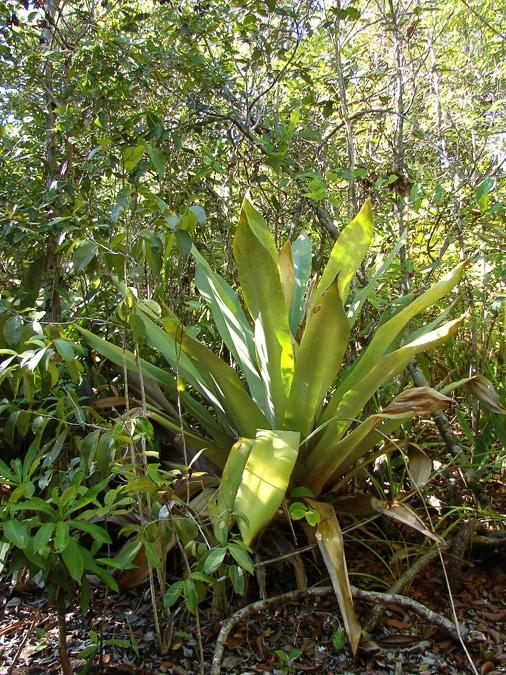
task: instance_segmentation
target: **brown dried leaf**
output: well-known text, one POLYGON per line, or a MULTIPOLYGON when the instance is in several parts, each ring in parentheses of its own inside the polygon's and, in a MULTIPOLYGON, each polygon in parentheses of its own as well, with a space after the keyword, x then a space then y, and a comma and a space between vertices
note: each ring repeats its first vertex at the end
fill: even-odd
POLYGON ((371 503, 375 511, 400 522, 420 532, 426 536, 437 542, 442 543, 443 540, 437 535, 427 528, 414 509, 405 504, 396 501, 392 502, 383 502, 371 496, 371 503))
POLYGON ((320 522, 316 527, 316 536, 317 542, 332 583, 341 611, 347 635, 349 640, 353 655, 356 654, 361 636, 361 627, 355 612, 345 558, 343 536, 333 506, 329 504, 306 499, 309 504, 320 513, 321 518, 320 522))
POLYGON ((334 507, 338 513, 343 514, 360 517, 367 517, 375 514, 375 510, 371 503, 371 495, 354 495, 352 496, 344 496, 333 500, 334 507))
POLYGON ((420 447, 413 443, 409 443, 407 452, 408 456, 408 468, 410 480, 414 487, 421 487, 425 485, 431 477, 432 471, 432 460, 420 447))
POLYGON ((388 407, 383 409, 383 414, 403 414, 407 413, 416 414, 425 414, 434 412, 443 408, 453 400, 430 387, 426 386, 406 390, 402 392, 392 401, 388 407))
POLYGON ((506 414, 506 409, 502 405, 496 390, 490 381, 482 375, 476 375, 470 379, 467 386, 475 397, 479 399, 490 411, 500 414, 506 414))

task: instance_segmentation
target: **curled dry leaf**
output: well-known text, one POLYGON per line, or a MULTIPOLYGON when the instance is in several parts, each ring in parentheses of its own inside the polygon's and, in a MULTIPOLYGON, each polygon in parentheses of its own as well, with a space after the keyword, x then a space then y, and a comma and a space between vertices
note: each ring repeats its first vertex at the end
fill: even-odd
POLYGON ((429 538, 441 544, 443 540, 437 535, 427 528, 414 509, 405 504, 396 501, 392 502, 383 502, 371 496, 371 504, 375 511, 400 522, 420 532, 429 538))
POLYGON ((406 413, 419 414, 423 414, 432 413, 443 408, 447 405, 452 402, 452 399, 442 394, 429 386, 423 386, 404 391, 392 401, 388 407, 383 409, 383 414, 402 414, 406 413))
POLYGON ((327 503, 320 502, 307 498, 307 503, 321 514, 321 519, 316 528, 316 539, 335 592, 341 611, 347 635, 349 640, 353 655, 356 654, 361 636, 361 627, 355 612, 345 558, 343 536, 333 506, 327 503))
POLYGON ((476 375, 470 379, 467 385, 471 392, 477 398, 492 412, 500 414, 506 414, 506 408, 502 405, 496 390, 490 381, 482 375, 476 375))
POLYGON ((432 472, 432 460, 419 446, 413 443, 408 443, 407 453, 408 455, 408 468, 409 478, 414 487, 420 488, 427 483, 431 476, 432 472))

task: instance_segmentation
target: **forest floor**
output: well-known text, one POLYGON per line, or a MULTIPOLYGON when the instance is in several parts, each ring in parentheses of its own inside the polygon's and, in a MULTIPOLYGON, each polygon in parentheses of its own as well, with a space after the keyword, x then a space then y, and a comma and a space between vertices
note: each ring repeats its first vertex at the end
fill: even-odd
MULTIPOLYGON (((353 660, 347 647, 336 647, 331 640, 342 623, 336 599, 330 594, 270 604, 264 611, 253 613, 235 625, 226 642, 221 664, 223 673, 306 673, 329 674, 363 673, 396 675, 404 673, 489 673, 506 673, 506 548, 503 543, 499 546, 476 547, 470 551, 462 568, 457 590, 451 595, 459 622, 474 635, 467 641, 468 657, 462 645, 436 626, 407 609, 393 606, 386 607, 379 625, 361 642, 357 657, 353 660)), ((102 648, 90 673, 165 673, 187 675, 199 672, 199 650, 194 617, 183 610, 176 617, 171 648, 165 657, 157 653, 149 592, 145 584, 127 593, 112 594, 96 588, 90 612, 84 617, 76 604, 67 608, 68 645, 76 674, 86 665, 79 652, 91 644, 89 631, 96 631, 102 648), (110 639, 125 641, 125 646, 107 644, 110 639)), ((44 592, 21 593, 4 580, 0 585, 0 675, 60 673, 58 654, 58 626, 55 608, 49 604, 44 592)), ((451 603, 441 562, 437 558, 419 574, 406 592, 410 597, 451 619, 451 603)), ((347 554, 351 582, 360 587, 373 577, 385 578, 384 552, 353 543, 347 554)), ((210 607, 203 605, 199 612, 206 673, 209 672, 221 623, 210 607)), ((286 564, 268 572, 268 596, 295 588, 293 566, 286 564)), ((496 482, 490 486, 501 509, 506 502, 506 485, 496 482)), ((360 620, 364 623, 372 606, 359 601, 355 604, 360 620)), ((309 551, 305 559, 306 567, 319 568, 309 551)))

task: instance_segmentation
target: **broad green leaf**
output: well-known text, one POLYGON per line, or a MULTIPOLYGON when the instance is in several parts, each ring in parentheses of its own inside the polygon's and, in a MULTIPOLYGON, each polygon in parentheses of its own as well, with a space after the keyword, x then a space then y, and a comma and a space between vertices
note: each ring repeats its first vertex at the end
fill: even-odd
POLYGON ((205 211, 200 205, 196 204, 192 205, 189 209, 197 220, 198 224, 203 225, 205 224, 207 220, 207 216, 205 211))
POLYGON ((212 584, 215 580, 211 577, 207 575, 202 572, 197 570, 198 571, 193 571, 191 575, 194 580, 203 582, 207 584, 212 584))
MULTIPOLYGON (((229 366, 204 345, 181 330, 181 325, 177 320, 165 319, 164 325, 167 332, 174 342, 178 341, 182 352, 187 354, 192 363, 197 368, 199 373, 205 374, 205 380, 214 384, 216 393, 229 420, 240 435, 250 437, 255 434, 256 429, 266 426, 266 419, 258 407, 248 394, 234 369, 229 366)), ((151 321, 148 325, 148 340, 151 340, 155 325, 151 321)))
POLYGON ((261 409, 265 410, 265 391, 256 365, 254 337, 245 315, 237 297, 230 287, 219 275, 212 271, 209 265, 193 246, 192 254, 197 262, 195 278, 197 288, 210 307, 213 319, 220 336, 240 367, 246 379, 252 398, 261 409))
POLYGON ((339 441, 367 402, 380 386, 400 372, 406 367, 414 356, 440 344, 455 334, 463 323, 465 315, 454 320, 406 345, 395 351, 385 355, 372 365, 368 372, 362 374, 361 378, 347 378, 349 388, 335 409, 334 415, 337 421, 331 422, 328 426, 309 457, 315 458, 339 441))
POLYGON ((98 250, 98 246, 93 242, 85 240, 82 240, 77 242, 73 250, 73 266, 76 273, 83 271, 90 263, 97 254, 98 250))
POLYGON ((0 476, 10 482, 16 482, 16 479, 14 475, 5 462, 1 459, 0 460, 0 476))
POLYGON ((59 521, 56 523, 55 546, 55 550, 61 554, 68 546, 70 541, 70 528, 67 522, 63 521, 59 521))
POLYGON ((289 505, 288 511, 292 520, 299 520, 303 519, 305 515, 307 510, 307 506, 301 502, 294 502, 289 505))
POLYGON ((143 321, 137 314, 133 314, 130 318, 130 326, 132 330, 132 334, 134 341, 139 349, 144 345, 146 334, 145 326, 143 321))
POLYGON ((59 355, 63 358, 65 362, 71 362, 75 360, 75 353, 72 344, 69 340, 59 339, 54 339, 54 345, 59 355))
MULTIPOLYGON (((138 374, 137 362, 134 355, 129 351, 121 348, 78 326, 74 326, 84 336, 93 349, 120 367, 126 366, 129 371, 136 375, 138 374)), ((179 392, 179 397, 185 409, 189 410, 194 418, 209 432, 218 443, 223 443, 225 447, 230 447, 230 436, 224 435, 224 433, 202 405, 195 400, 186 392, 179 392)), ((153 380, 166 389, 172 397, 176 398, 177 394, 175 377, 170 373, 140 358, 141 368, 144 376, 153 380)))
POLYGON ((190 234, 186 231, 182 229, 178 229, 174 235, 176 244, 182 256, 184 264, 188 259, 192 249, 192 240, 190 234))
POLYGON ((188 430, 183 427, 183 431, 180 424, 173 421, 166 416, 153 410, 148 410, 148 416, 162 426, 178 434, 182 433, 186 440, 195 450, 203 450, 206 457, 212 461, 218 468, 223 469, 231 446, 233 442, 232 438, 223 434, 224 440, 222 445, 218 445, 194 432, 188 430))
MULTIPOLYGON (((452 290, 461 278, 468 261, 464 261, 454 268, 451 272, 381 326, 377 330, 365 352, 338 387, 327 407, 321 421, 326 421, 335 415, 341 400, 346 393, 350 389, 358 382, 364 379, 378 363, 389 347, 411 319, 418 314, 435 303, 452 290)), ((432 331, 426 335, 434 334, 438 331, 432 331)), ((418 338, 423 341, 425 336, 418 338)), ((412 345, 419 341, 415 340, 412 345)))
POLYGON ((245 578, 243 570, 240 566, 230 565, 228 569, 228 573, 235 593, 242 595, 244 594, 245 586, 245 578))
POLYGON ((11 544, 7 542, 1 542, 0 545, 0 573, 3 573, 6 565, 6 562, 8 554, 11 549, 11 544))
MULTIPOLYGON (((227 411, 224 405, 223 397, 207 367, 207 363, 198 364, 193 356, 188 355, 183 346, 183 341, 186 346, 190 345, 198 349, 195 345, 200 345, 203 359, 207 356, 212 363, 220 362, 220 367, 227 368, 225 364, 208 349, 186 334, 180 322, 174 315, 164 321, 165 331, 149 317, 149 313, 141 302, 138 306, 139 315, 144 319, 146 327, 146 337, 148 344, 158 350, 177 372, 212 404, 216 412, 226 417, 227 411)), ((237 382, 237 374, 230 367, 229 371, 233 371, 237 382)), ((240 381, 238 385, 242 388, 240 381)))
POLYGON ((293 489, 290 495, 291 498, 304 497, 309 497, 314 498, 314 493, 307 487, 303 485, 302 485, 293 489))
POLYGON ((302 320, 304 311, 304 300, 309 279, 311 273, 312 257, 312 253, 311 249, 312 245, 311 239, 303 232, 295 241, 292 245, 291 249, 294 271, 294 281, 293 298, 290 313, 290 327, 292 335, 296 335, 302 320))
POLYGON ((152 567, 156 569, 161 569, 162 565, 162 561, 160 556, 154 543, 147 541, 144 542, 144 547, 147 558, 152 567))
POLYGON ((142 541, 136 538, 129 541, 124 545, 116 555, 115 559, 119 564, 121 569, 127 569, 131 564, 138 552, 142 546, 142 541))
POLYGON ((145 150, 145 146, 142 144, 138 144, 138 145, 125 148, 123 152, 123 157, 125 168, 127 172, 132 172, 135 168, 141 159, 144 154, 145 150))
POLYGON ((222 547, 217 547, 219 548, 212 549, 208 555, 204 563, 204 573, 208 575, 212 574, 219 568, 223 561, 225 557, 227 550, 222 547))
POLYGON ((124 186, 119 192, 116 199, 116 203, 111 212, 111 219, 112 223, 116 223, 119 217, 123 211, 130 206, 131 194, 130 188, 128 186, 124 186))
POLYGON ((310 454, 305 463, 307 470, 302 471, 304 481, 311 487, 315 494, 320 494, 325 485, 335 477, 339 472, 340 467, 345 464, 352 463, 358 459, 353 453, 357 445, 381 422, 381 415, 371 415, 347 436, 336 443, 327 446, 324 452, 320 451, 314 451, 310 454))
POLYGON ((282 286, 287 309, 290 310, 292 306, 294 293, 295 277, 294 265, 292 255, 290 242, 286 241, 279 253, 278 257, 282 286))
POLYGON ((183 592, 187 609, 192 613, 195 614, 198 606, 198 598, 196 588, 194 582, 186 578, 183 583, 183 592))
POLYGON ((15 315, 8 318, 3 325, 3 334, 5 339, 9 345, 14 346, 18 343, 21 338, 24 324, 22 317, 18 315, 15 315))
POLYGON ((249 545, 255 537, 274 517, 284 498, 297 457, 299 448, 300 434, 295 432, 263 430, 258 430, 247 460, 235 501, 235 511, 246 516, 248 521, 238 517, 238 525, 244 542, 249 545))
POLYGON ((171 585, 163 597, 163 605, 166 609, 170 609, 177 601, 182 593, 184 581, 180 580, 171 585))
POLYGON ((339 295, 344 305, 347 299, 352 278, 359 268, 365 256, 370 244, 373 230, 373 223, 371 205, 368 199, 358 214, 342 231, 333 248, 330 257, 315 291, 310 301, 309 312, 338 276, 339 295))
POLYGON ((49 522, 43 524, 36 533, 33 538, 33 548, 36 553, 40 553, 40 552, 47 544, 50 540, 53 535, 55 528, 55 524, 49 522))
POLYGON ((86 548, 79 546, 79 550, 84 562, 84 568, 98 576, 101 581, 115 592, 119 592, 118 584, 112 575, 99 566, 90 552, 86 548))
POLYGON ((355 296, 348 309, 347 314, 353 326, 356 321, 365 302, 377 286, 383 274, 387 271, 398 252, 406 243, 406 234, 404 233, 393 247, 384 261, 374 273, 366 287, 361 289, 355 296))
POLYGON ((342 651, 346 645, 346 631, 342 628, 337 628, 334 633, 332 637, 332 645, 337 652, 342 651))
POLYGON ((73 579, 79 583, 82 577, 84 569, 84 561, 81 552, 81 547, 72 539, 70 539, 69 543, 62 552, 62 558, 73 579))
POLYGON ((249 554, 243 547, 238 544, 232 542, 228 544, 228 550, 231 555, 241 568, 247 571, 251 574, 254 574, 254 565, 252 560, 249 554))
MULTIPOLYGON (((382 417, 378 425, 373 425, 371 430, 362 439, 358 441, 354 448, 347 449, 347 447, 346 442, 351 434, 347 436, 343 439, 343 446, 346 450, 346 457, 339 457, 339 449, 335 453, 339 458, 334 473, 328 482, 333 482, 335 478, 346 474, 352 467, 358 459, 365 457, 374 446, 384 441, 405 422, 409 421, 416 413, 408 414, 402 415, 398 415, 390 417, 382 417)), ((362 424, 368 424, 368 418, 367 417, 362 424)), ((330 491, 334 491, 333 487, 330 491)))
POLYGON ((150 144, 146 143, 145 142, 145 146, 148 152, 151 161, 160 179, 164 178, 167 160, 158 149, 150 144))
POLYGON ((10 520, 5 522, 3 526, 4 534, 7 540, 20 549, 25 549, 28 545, 30 537, 30 533, 27 527, 15 520, 10 520))
POLYGON ((233 244, 233 249, 245 302, 254 322, 254 330, 257 358, 261 376, 266 390, 266 408, 265 412, 272 427, 282 424, 287 400, 292 383, 294 364, 294 357, 288 318, 288 312, 283 291, 277 251, 272 237, 261 215, 246 197, 243 201, 240 218, 233 244))
POLYGON ((338 292, 338 284, 337 279, 328 289, 318 302, 313 304, 310 314, 306 321, 306 325, 296 357, 296 367, 283 424, 284 428, 299 431, 303 439, 312 431, 316 415, 325 395, 332 384, 340 367, 348 343, 350 331, 350 323, 345 314, 338 292))
MULTIPOLYGON (((12 507, 11 507, 13 511, 17 511, 30 510, 43 512, 50 516, 52 516, 56 513, 48 502, 40 498, 31 496, 31 498, 19 503, 12 507)), ((26 494, 27 490, 27 485, 25 482, 23 485, 18 487, 23 489, 23 494, 26 494)), ((31 491, 31 487, 29 490, 31 491)))
POLYGON ((112 542, 110 536, 106 530, 98 525, 82 520, 77 519, 73 519, 68 521, 70 526, 78 529, 86 533, 91 535, 95 541, 101 544, 111 544, 112 542))
MULTIPOLYGON (((124 350, 116 345, 97 336, 80 326, 75 325, 76 330, 84 336, 86 340, 94 350, 112 362, 121 367, 126 366, 128 370, 135 372, 138 370, 135 357, 129 350, 124 350)), ((149 377, 165 387, 172 393, 176 394, 176 388, 174 376, 160 368, 142 359, 141 360, 141 367, 146 376, 149 377)))
POLYGON ((338 601, 353 655, 356 654, 361 636, 361 627, 355 612, 344 551, 344 541, 334 508, 331 504, 323 503, 308 499, 310 506, 320 513, 321 519, 316 528, 316 539, 335 592, 338 601))
POLYGON ((227 532, 230 528, 230 523, 231 515, 235 507, 235 502, 242 479, 245 466, 254 443, 252 439, 240 438, 232 447, 229 453, 227 461, 223 471, 217 498, 217 513, 218 521, 215 526, 221 529, 223 527, 222 522, 226 525, 227 532))

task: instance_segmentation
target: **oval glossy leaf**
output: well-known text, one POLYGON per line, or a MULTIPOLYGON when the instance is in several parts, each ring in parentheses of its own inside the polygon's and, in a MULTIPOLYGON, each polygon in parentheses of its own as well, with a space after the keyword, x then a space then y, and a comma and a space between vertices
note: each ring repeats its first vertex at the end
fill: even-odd
POLYGON ((55 523, 44 523, 39 529, 36 533, 33 538, 33 548, 36 553, 40 553, 40 552, 47 544, 50 540, 53 535, 55 528, 55 523))
POLYGON ((145 142, 145 146, 148 152, 151 161, 160 179, 164 178, 167 160, 157 148, 145 142))
POLYGON ((166 609, 170 609, 177 601, 182 593, 184 581, 180 580, 171 585, 163 597, 163 605, 166 609))
POLYGON ((195 614, 198 606, 198 597, 195 585, 193 581, 188 579, 183 582, 183 590, 186 606, 191 613, 195 614))
POLYGON ((226 554, 226 549, 222 547, 218 547, 210 551, 210 552, 205 561, 204 566, 204 574, 210 575, 218 569, 222 563, 226 554))
POLYGON ((4 534, 7 540, 17 547, 23 549, 27 547, 30 538, 29 531, 24 525, 15 520, 6 521, 3 526, 4 534))
POLYGON ((70 541, 70 529, 68 523, 64 521, 58 521, 56 525, 55 544, 55 550, 61 554, 68 546, 70 541))
POLYGON ((231 555, 241 568, 247 571, 251 574, 255 573, 254 572, 254 565, 252 560, 248 552, 244 548, 237 544, 231 542, 228 546, 228 550, 231 555))
POLYGON ((92 242, 85 240, 83 240, 76 243, 73 252, 73 266, 76 273, 83 271, 90 263, 96 255, 98 251, 98 246, 92 242))
POLYGON ((81 548, 72 538, 62 552, 62 558, 68 570, 75 581, 80 582, 84 571, 84 560, 81 552, 81 548))

